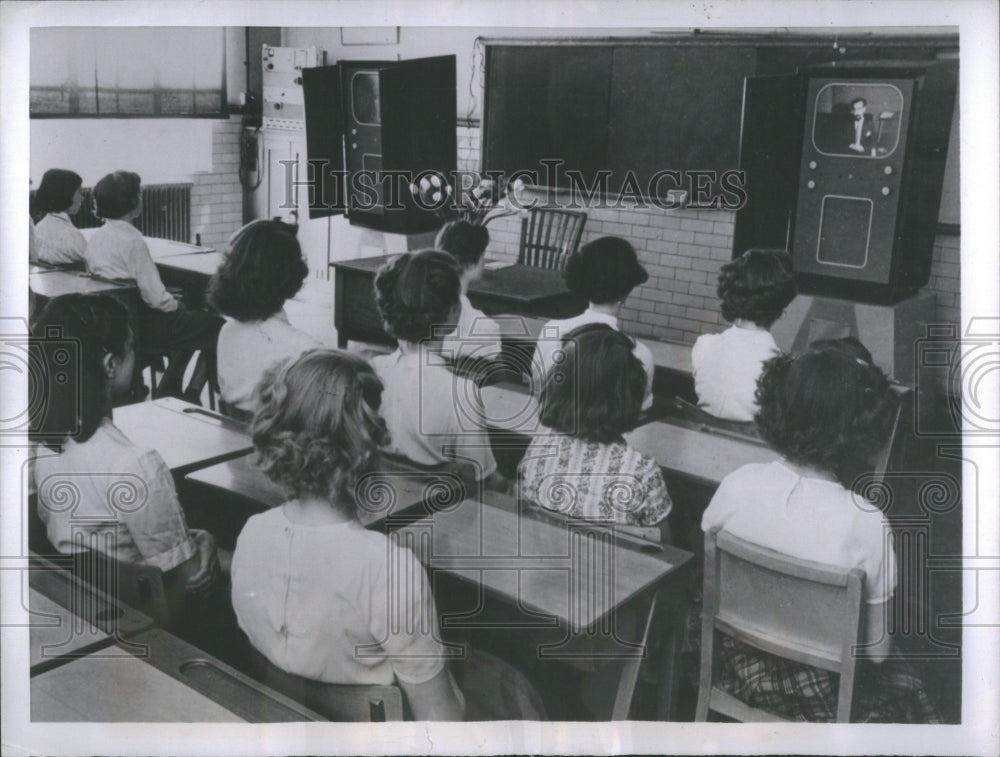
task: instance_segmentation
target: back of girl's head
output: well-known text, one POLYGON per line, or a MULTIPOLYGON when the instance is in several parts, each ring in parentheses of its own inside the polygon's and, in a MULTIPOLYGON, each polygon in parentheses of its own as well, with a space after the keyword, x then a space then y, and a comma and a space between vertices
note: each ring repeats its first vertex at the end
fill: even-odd
POLYGON ((269 477, 293 497, 310 496, 324 498, 354 513, 355 487, 359 478, 374 464, 378 448, 388 440, 385 422, 378 413, 381 402, 382 384, 367 361, 357 355, 337 350, 315 349, 275 366, 265 373, 257 388, 259 404, 251 427, 258 463, 269 477))
POLYGON ((308 267, 302 256, 301 248, 296 237, 297 228, 278 220, 260 220, 243 227, 231 239, 231 248, 209 285, 209 298, 214 307, 223 314, 241 321, 265 320, 280 311, 285 301, 298 292, 308 273, 308 267))
POLYGON ((464 220, 450 222, 444 225, 437 235, 435 242, 435 247, 451 254, 459 263, 462 268, 470 268, 478 264, 482 258, 489 241, 489 234, 485 226, 473 224, 464 220))
POLYGON ((571 255, 566 264, 565 279, 569 289, 596 304, 607 304, 622 300, 637 286, 648 281, 648 274, 639 261, 633 246, 625 239, 609 236, 593 240, 571 255))
POLYGON ((540 420, 543 425, 560 433, 578 437, 588 441, 611 442, 633 427, 638 420, 645 392, 646 376, 640 360, 633 354, 634 344, 629 337, 605 324, 589 324, 570 332, 563 340, 562 359, 555 362, 546 375, 540 397, 540 420))
POLYGON ((764 328, 769 328, 781 315, 797 293, 790 254, 782 250, 753 248, 746 251, 741 256, 722 266, 718 279, 717 293, 721 303, 723 317, 730 322, 740 319, 749 320, 764 328))
POLYGON ((835 475, 845 485, 849 485, 854 476, 869 469, 872 461, 888 440, 896 404, 888 380, 882 371, 858 353, 855 347, 837 340, 825 340, 811 346, 797 357, 780 356, 767 361, 758 382, 756 394, 759 410, 755 418, 760 434, 776 450, 792 462, 809 466, 835 475))
POLYGON ((95 216, 106 219, 117 219, 121 218, 136 208, 140 200, 141 184, 141 178, 137 173, 119 170, 104 176, 93 189, 93 194, 95 205, 95 216))
POLYGON ((50 169, 45 172, 35 196, 35 208, 39 214, 63 212, 71 207, 75 193, 82 187, 82 178, 75 172, 63 169, 50 169))
POLYGON ((436 250, 427 249, 414 253, 405 253, 386 264, 378 273, 375 280, 375 296, 377 305, 387 331, 397 339, 415 343, 434 336, 434 327, 448 325, 454 330, 453 315, 459 304, 460 282, 454 259, 447 253, 436 250))
POLYGON ((107 295, 68 294, 51 299, 33 323, 31 345, 34 370, 29 373, 30 391, 29 414, 32 439, 55 447, 71 437, 80 443, 89 439, 101 424, 106 407, 108 380, 104 358, 108 353, 122 359, 129 348, 128 313, 123 305, 107 295))

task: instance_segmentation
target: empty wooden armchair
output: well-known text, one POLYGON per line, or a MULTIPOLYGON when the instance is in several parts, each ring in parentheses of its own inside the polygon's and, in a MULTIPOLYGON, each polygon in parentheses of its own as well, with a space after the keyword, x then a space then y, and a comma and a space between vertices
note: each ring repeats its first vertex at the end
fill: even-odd
POLYGON ((568 258, 578 248, 587 216, 586 212, 556 209, 532 208, 522 221, 518 262, 523 265, 558 270, 562 270, 568 258))

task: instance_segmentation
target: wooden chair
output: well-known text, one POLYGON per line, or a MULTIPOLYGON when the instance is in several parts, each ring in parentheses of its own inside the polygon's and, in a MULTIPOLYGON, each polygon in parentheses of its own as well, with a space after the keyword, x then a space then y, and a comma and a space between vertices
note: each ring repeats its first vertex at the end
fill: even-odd
POLYGON ((563 269, 569 256, 577 250, 587 218, 586 212, 555 209, 533 208, 522 221, 518 264, 557 270, 563 269))
POLYGON ((157 627, 170 628, 184 599, 184 589, 182 585, 168 587, 162 570, 156 567, 120 561, 96 550, 85 549, 72 555, 72 573, 84 583, 149 616, 157 627))
POLYGON ((849 723, 856 666, 855 646, 860 644, 863 572, 856 568, 849 571, 801 559, 791 558, 715 530, 705 533, 705 559, 700 686, 695 721, 705 721, 710 709, 742 722, 782 722, 784 718, 746 704, 717 685, 721 666, 715 652, 718 634, 724 634, 769 653, 840 674, 837 721, 849 723))
POLYGON ((404 720, 404 702, 401 689, 394 685, 352 685, 323 683, 285 672, 271 663, 260 652, 250 649, 251 675, 265 685, 300 703, 332 721, 339 722, 384 722, 404 720))

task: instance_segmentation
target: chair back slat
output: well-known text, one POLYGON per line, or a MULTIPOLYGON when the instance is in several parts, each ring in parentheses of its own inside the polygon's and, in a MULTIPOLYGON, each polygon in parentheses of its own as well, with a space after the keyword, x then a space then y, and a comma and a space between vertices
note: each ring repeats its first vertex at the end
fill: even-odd
POLYGON ((563 268, 567 259, 578 247, 587 216, 585 212, 554 209, 533 208, 522 221, 519 258, 518 262, 524 265, 559 270, 563 268))
MULTIPOLYGON (((838 720, 849 721, 856 661, 854 647, 859 643, 864 573, 859 569, 845 570, 811 561, 794 558, 748 543, 729 534, 712 531, 705 534, 705 574, 702 641, 702 670, 697 717, 704 720, 710 708, 740 719, 746 719, 747 705, 736 708, 726 706, 733 697, 717 697, 718 663, 715 658, 716 634, 722 633, 773 655, 832 671, 840 675, 840 694, 838 702, 838 720)), ((760 720, 773 719, 773 714, 760 711, 760 720)))

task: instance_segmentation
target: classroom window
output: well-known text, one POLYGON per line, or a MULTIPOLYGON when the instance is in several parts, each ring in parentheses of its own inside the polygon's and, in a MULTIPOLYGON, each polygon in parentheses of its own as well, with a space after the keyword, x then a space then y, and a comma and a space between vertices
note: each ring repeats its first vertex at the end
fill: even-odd
POLYGON ((30 73, 30 117, 223 117, 227 115, 224 29, 193 27, 113 27, 102 28, 39 27, 31 30, 30 73))

